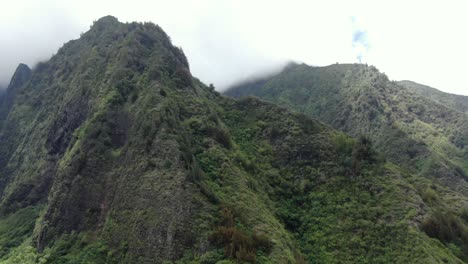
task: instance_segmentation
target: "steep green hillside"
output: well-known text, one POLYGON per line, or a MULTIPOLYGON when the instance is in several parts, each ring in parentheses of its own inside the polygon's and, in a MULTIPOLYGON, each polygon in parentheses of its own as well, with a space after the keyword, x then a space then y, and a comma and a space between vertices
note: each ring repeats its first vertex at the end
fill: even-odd
POLYGON ((39 64, 0 109, 5 117, 0 128, 0 173, 1 183, 0 226, 0 263, 325 263, 463 263, 467 258, 468 232, 463 217, 468 218, 466 199, 452 190, 403 169, 385 160, 366 138, 354 139, 306 116, 255 99, 235 100, 224 97, 191 76, 186 58, 181 50, 172 45, 168 36, 155 24, 121 23, 111 16, 99 20, 81 38, 65 44, 50 61, 39 64))
MULTIPOLYGON (((453 107, 442 104, 443 100, 435 100, 419 94, 389 80, 375 68, 357 64, 333 65, 326 67, 313 67, 303 64, 301 65, 290 65, 278 74, 232 87, 226 94, 234 97, 257 96, 265 100, 276 103, 290 109, 316 118, 354 136, 364 135, 369 137, 374 143, 377 150, 383 153, 387 159, 418 175, 424 176, 434 183, 439 183, 455 191, 455 200, 451 195, 442 194, 446 199, 459 202, 449 202, 445 207, 466 210, 466 199, 468 191, 468 117, 453 107)), ((466 219, 459 219, 466 229, 468 223, 466 219)), ((425 194, 442 195, 436 190, 425 194)), ((450 226, 448 222, 444 224, 450 226)))
POLYGON ((373 140, 378 148, 392 161, 421 174, 439 179, 445 183, 467 194, 468 156, 468 117, 461 112, 409 91, 396 83, 389 80, 375 68, 357 64, 351 65, 333 65, 326 67, 311 67, 304 64, 289 67, 279 74, 255 83, 242 84, 227 91, 226 94, 237 97, 253 95, 314 117, 354 136, 367 135, 373 140))
POLYGON ((406 88, 411 91, 426 97, 434 101, 462 112, 468 114, 468 96, 456 95, 442 92, 434 88, 428 86, 405 80, 398 83, 406 88))

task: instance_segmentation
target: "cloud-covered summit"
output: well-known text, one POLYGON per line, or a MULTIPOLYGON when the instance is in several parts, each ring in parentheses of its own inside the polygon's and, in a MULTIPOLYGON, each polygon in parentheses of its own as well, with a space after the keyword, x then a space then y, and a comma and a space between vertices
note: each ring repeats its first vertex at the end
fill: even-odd
POLYGON ((217 89, 224 89, 231 84, 257 73, 272 71, 290 60, 302 62, 312 65, 361 62, 375 65, 394 80, 409 79, 454 93, 468 94, 468 81, 465 77, 465 63, 468 59, 468 39, 464 33, 468 18, 464 13, 465 1, 408 1, 398 0, 384 3, 364 0, 350 2, 337 0, 327 1, 243 1, 225 0, 169 1, 155 0, 113 1, 109 0, 97 1, 22 0, 5 2, 2 7, 3 13, 0 17, 0 85, 6 86, 20 61, 32 66, 39 61, 48 59, 67 41, 78 38, 80 34, 88 30, 93 21, 110 14, 124 22, 141 21, 151 21, 161 26, 168 34, 176 45, 182 47, 189 60, 193 74, 206 83, 214 83, 217 89))

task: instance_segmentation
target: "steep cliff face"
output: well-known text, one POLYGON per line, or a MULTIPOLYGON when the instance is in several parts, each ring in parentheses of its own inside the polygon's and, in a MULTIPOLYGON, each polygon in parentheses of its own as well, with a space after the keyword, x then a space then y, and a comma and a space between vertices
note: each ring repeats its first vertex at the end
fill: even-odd
MULTIPOLYGON (((1 144, 0 147, 0 151, 3 155, 0 155, 0 168, 5 168, 7 163, 8 157, 13 150, 14 144, 12 141, 8 141, 10 137, 14 137, 15 130, 13 124, 7 122, 5 130, 3 129, 5 121, 10 112, 12 107, 15 103, 17 96, 23 91, 23 87, 31 77, 31 70, 28 66, 24 64, 20 64, 17 68, 12 78, 8 87, 0 97, 0 132, 0 140, 1 144)), ((10 180, 8 174, 10 173, 6 173, 4 177, 1 177, 0 182, 0 193, 2 193, 8 181, 10 180)))
MULTIPOLYGON (((445 196, 432 198, 423 197, 423 191, 443 190, 446 195, 458 198, 457 194, 385 161, 366 139, 355 140, 313 119, 255 99, 235 100, 222 96, 191 76, 187 60, 181 50, 172 45, 168 36, 155 24, 121 23, 112 17, 104 17, 96 22, 81 38, 65 44, 50 61, 39 64, 28 78, 24 78, 5 116, 0 132, 0 175, 1 179, 0 256, 5 263, 165 263, 232 263, 236 261, 264 263, 353 263, 361 261, 376 263, 406 262, 443 263, 462 263, 461 244, 442 244, 423 232, 425 220, 436 207, 447 203, 445 196)), ((449 213, 460 216, 466 200, 451 201, 461 209, 449 213)), ((464 239, 461 232, 453 239, 464 239)))
POLYGON ((116 244, 129 243, 129 253, 153 259, 170 259, 182 255, 183 250, 194 243, 194 227, 192 221, 205 202, 196 200, 196 187, 186 181, 187 170, 181 158, 177 119, 177 108, 170 99, 164 100, 159 90, 172 84, 171 89, 182 89, 188 97, 195 94, 186 58, 180 50, 172 46, 166 34, 155 25, 122 24, 112 17, 100 19, 80 40, 70 41, 50 61, 38 65, 27 84, 19 84, 25 80, 22 65, 15 75, 9 90, 16 94, 15 102, 8 113, 2 131, 1 171, 4 180, 3 189, 2 210, 7 213, 26 207, 44 203, 48 204, 34 240, 40 251, 64 233, 98 230, 107 222, 124 228, 113 230, 116 244), (159 170, 167 159, 174 165, 164 170, 159 170), (16 92, 16 87, 21 87, 21 93, 16 92), (139 244, 137 253, 135 242, 139 244))

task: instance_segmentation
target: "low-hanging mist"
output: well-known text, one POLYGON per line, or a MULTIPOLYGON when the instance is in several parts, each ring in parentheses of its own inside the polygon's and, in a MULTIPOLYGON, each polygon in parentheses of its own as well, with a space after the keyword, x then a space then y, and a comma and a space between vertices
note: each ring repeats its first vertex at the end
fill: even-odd
POLYGON ((0 85, 6 87, 18 63, 25 63, 32 67, 39 61, 49 59, 66 41, 79 38, 81 33, 87 31, 94 20, 105 15, 114 15, 121 21, 151 21, 163 27, 172 38, 174 44, 183 48, 188 57, 192 72, 206 83, 213 83, 217 90, 224 90, 232 84, 256 74, 275 70, 289 60, 304 62, 308 64, 322 66, 337 63, 349 63, 360 62, 375 65, 393 80, 409 79, 458 94, 468 94, 468 82, 464 76, 464 62, 468 60, 468 40, 462 33, 468 19, 464 14, 464 1, 452 1, 448 4, 423 1, 404 2, 394 1, 384 4, 363 0, 350 3, 343 1, 320 2, 316 1, 257 1, 253 2, 200 0, 202 1, 173 1, 169 2, 140 0, 129 3, 122 1, 92 1, 66 2, 55 0, 33 1, 34 0, 5 3, 2 9, 6 11, 0 17, 0 58, 0 85), (424 12, 419 11, 424 5, 424 12))

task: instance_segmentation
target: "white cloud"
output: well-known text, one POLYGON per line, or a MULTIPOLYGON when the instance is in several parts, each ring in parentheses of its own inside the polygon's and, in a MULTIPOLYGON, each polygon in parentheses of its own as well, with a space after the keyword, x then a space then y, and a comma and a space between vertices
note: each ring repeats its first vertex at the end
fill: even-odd
POLYGON ((464 1, 302 1, 247 1, 237 0, 223 1, 219 0, 175 1, 136 0, 132 1, 92 1, 24 0, 2 4, 4 12, 0 18, 0 59, 0 81, 5 82, 19 62, 32 64, 53 54, 63 43, 87 30, 94 20, 105 15, 114 15, 122 21, 152 21, 160 25, 171 37, 176 45, 181 46, 187 54, 193 74, 207 83, 213 83, 221 89, 234 82, 258 72, 273 69, 290 59, 314 65, 325 65, 337 62, 357 62, 357 56, 361 54, 363 61, 375 65, 393 79, 408 79, 433 86, 448 92, 468 95, 468 80, 465 76, 465 63, 468 59, 468 43, 466 29, 468 18, 464 13, 467 9, 464 1), (353 43, 353 36, 357 31, 364 32, 366 38, 353 43))

